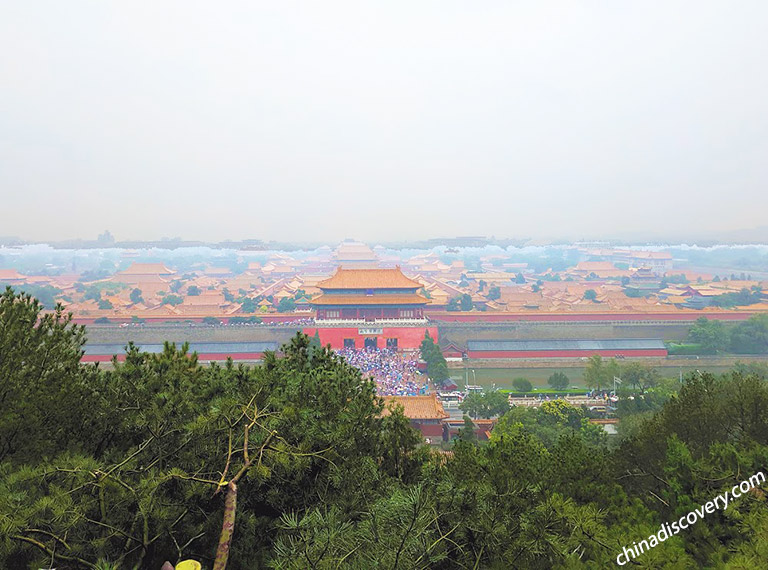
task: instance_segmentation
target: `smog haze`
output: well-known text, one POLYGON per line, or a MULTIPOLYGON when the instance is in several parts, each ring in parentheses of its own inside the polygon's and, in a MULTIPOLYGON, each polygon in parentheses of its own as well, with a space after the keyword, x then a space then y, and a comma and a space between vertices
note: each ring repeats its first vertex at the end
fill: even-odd
POLYGON ((157 239, 164 235, 198 239, 338 240, 350 236, 369 241, 456 235, 564 237, 703 235, 765 225, 768 173, 768 48, 762 27, 768 16, 765 2, 572 3, 450 2, 230 2, 186 3, 8 2, 0 10, 0 183, 4 192, 0 234, 35 240, 93 237, 107 227, 119 239, 157 239))

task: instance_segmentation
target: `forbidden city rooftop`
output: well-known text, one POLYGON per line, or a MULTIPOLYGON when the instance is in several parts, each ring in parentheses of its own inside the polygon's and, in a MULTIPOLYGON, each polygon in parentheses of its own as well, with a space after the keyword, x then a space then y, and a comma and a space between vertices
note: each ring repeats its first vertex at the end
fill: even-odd
POLYGON ((419 283, 405 276, 399 266, 392 269, 347 269, 340 267, 333 276, 325 280, 318 282, 317 286, 322 290, 335 289, 411 289, 415 290, 423 286, 419 283))

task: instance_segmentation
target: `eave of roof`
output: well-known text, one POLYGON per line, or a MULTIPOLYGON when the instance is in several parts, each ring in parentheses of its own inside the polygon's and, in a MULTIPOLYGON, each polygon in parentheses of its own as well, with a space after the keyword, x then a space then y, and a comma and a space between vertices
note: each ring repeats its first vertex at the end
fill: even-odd
POLYGON ((352 305, 424 305, 429 301, 425 298, 417 294, 392 294, 370 295, 323 294, 311 301, 312 305, 323 306, 352 305))
POLYGON ((386 406, 382 412, 382 416, 389 415, 390 412, 388 408, 390 404, 401 405, 405 416, 413 420, 425 420, 444 419, 449 417, 442 405, 435 395, 423 395, 419 396, 385 396, 384 399, 386 406))

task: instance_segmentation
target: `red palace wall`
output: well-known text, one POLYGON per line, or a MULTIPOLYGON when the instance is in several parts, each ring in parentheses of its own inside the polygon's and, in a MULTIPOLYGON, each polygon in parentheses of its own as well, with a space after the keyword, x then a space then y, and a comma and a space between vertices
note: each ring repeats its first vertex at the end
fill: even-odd
POLYGON ((631 357, 650 356, 655 356, 666 357, 668 353, 666 349, 640 349, 638 350, 587 350, 533 351, 469 351, 467 356, 471 358, 482 359, 515 358, 558 358, 581 357, 588 357, 597 354, 601 356, 611 358, 619 355, 631 357))
MULTIPOLYGON (((265 324, 285 324, 289 325, 299 321, 314 318, 314 315, 309 313, 296 313, 274 314, 255 313, 251 314, 245 314, 235 315, 235 317, 246 318, 256 317, 261 319, 265 324)), ((180 316, 165 315, 157 317, 141 317, 146 324, 172 323, 182 323, 187 322, 202 323, 205 317, 199 316, 180 316)), ((131 325, 132 321, 130 314, 127 316, 108 316, 109 324, 113 325, 126 323, 131 325)), ((76 316, 72 319, 75 323, 88 325, 93 324, 97 317, 80 317, 76 316)), ((231 316, 225 316, 209 315, 224 323, 230 323, 231 316)))
POLYGON ((411 427, 420 431, 424 437, 435 438, 442 438, 443 432, 443 427, 442 423, 428 424, 430 423, 423 423, 417 420, 411 420, 411 427))
POLYGON ((622 322, 673 321, 692 322, 703 316, 711 320, 738 321, 748 320, 752 315, 760 313, 749 311, 728 312, 700 311, 687 311, 689 312, 669 313, 577 313, 572 314, 562 313, 528 313, 524 314, 514 313, 472 312, 439 312, 429 313, 429 318, 434 321, 447 322, 593 322, 622 322))
MULTIPOLYGON (((703 316, 711 320, 736 321, 744 321, 761 312, 747 310, 733 311, 693 311, 661 313, 553 313, 508 313, 487 311, 483 312, 453 312, 426 309, 425 311, 431 320, 441 322, 573 322, 640 322, 657 321, 692 322, 703 316)), ((313 313, 287 313, 283 314, 273 313, 255 313, 251 314, 235 315, 241 317, 259 317, 264 323, 289 324, 296 321, 315 317, 313 313)), ((203 320, 203 316, 179 316, 166 315, 157 317, 143 317, 147 324, 191 321, 199 323, 203 320)), ((131 316, 108 316, 110 324, 131 323, 131 316)), ((79 324, 93 324, 96 317, 75 316, 74 321, 79 324)), ((219 321, 229 322, 231 316, 215 316, 219 321)))
POLYGON ((420 327, 359 327, 363 329, 380 328, 383 334, 360 334, 359 328, 340 328, 336 327, 304 328, 302 332, 313 337, 318 330, 322 345, 330 344, 333 349, 343 348, 344 339, 354 338, 356 348, 363 348, 365 338, 377 337, 378 348, 386 348, 386 338, 398 338, 398 349, 418 349, 428 330, 431 337, 437 342, 438 337, 437 327, 430 326, 420 327))
MULTIPOLYGON (((198 361, 224 361, 228 358, 231 358, 235 361, 254 361, 263 359, 263 353, 243 352, 245 353, 198 353, 198 361)), ((112 355, 85 355, 81 358, 81 362, 110 362, 112 359, 112 355)), ((117 354, 117 361, 124 362, 126 357, 125 353, 117 354)))

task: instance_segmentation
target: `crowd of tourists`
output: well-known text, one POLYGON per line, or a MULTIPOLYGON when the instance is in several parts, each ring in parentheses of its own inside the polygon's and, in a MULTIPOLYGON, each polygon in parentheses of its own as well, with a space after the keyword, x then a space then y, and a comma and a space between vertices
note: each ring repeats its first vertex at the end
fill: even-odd
POLYGON ((379 395, 416 395, 426 392, 426 377, 417 371, 417 353, 410 354, 390 349, 356 349, 347 348, 336 351, 352 365, 362 371, 364 377, 370 377, 376 382, 379 395))

